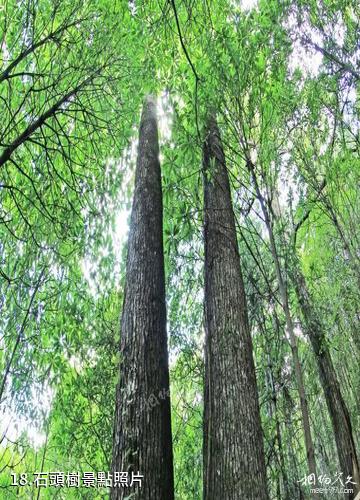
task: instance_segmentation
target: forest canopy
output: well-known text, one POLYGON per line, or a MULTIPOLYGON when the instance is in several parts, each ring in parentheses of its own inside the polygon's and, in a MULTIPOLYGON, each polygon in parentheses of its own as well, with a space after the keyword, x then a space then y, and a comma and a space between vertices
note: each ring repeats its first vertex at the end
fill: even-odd
POLYGON ((110 498, 179 499, 308 499, 311 487, 331 488, 324 498, 355 498, 360 488, 360 307, 360 148, 359 93, 360 71, 360 6, 354 0, 146 0, 0 0, 0 498, 107 498, 109 489, 104 475, 116 471, 131 456, 130 474, 143 474, 143 487, 119 488, 110 498), (67 474, 78 472, 90 481, 71 488, 67 474), (33 483, 36 470, 48 473, 46 487, 33 483), (63 487, 52 478, 49 473, 63 471, 63 487))

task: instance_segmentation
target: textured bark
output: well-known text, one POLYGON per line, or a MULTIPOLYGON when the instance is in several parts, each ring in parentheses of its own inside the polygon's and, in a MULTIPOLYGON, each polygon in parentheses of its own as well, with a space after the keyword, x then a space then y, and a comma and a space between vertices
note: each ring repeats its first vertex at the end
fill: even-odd
POLYGON ((268 498, 266 480, 263 446, 255 372, 252 350, 252 344, 248 321, 231 198, 229 181, 220 137, 215 118, 210 118, 208 128, 208 133, 203 152, 205 218, 204 234, 205 240, 205 355, 204 444, 203 452, 204 468, 204 500, 259 500, 268 498))
MULTIPOLYGON (((117 389, 115 419, 113 439, 113 454, 112 471, 128 471, 130 477, 132 471, 143 475, 142 487, 137 489, 134 498, 148 500, 170 500, 174 498, 168 361, 166 323, 165 288, 162 230, 162 198, 156 111, 155 102, 149 96, 144 104, 140 127, 134 198, 131 217, 126 273, 126 284, 121 326, 121 344, 120 379, 117 389)), ((125 499, 135 489, 116 487, 111 490, 111 500, 125 499)))
POLYGON ((299 302, 303 316, 307 333, 313 348, 318 366, 320 378, 332 424, 337 448, 340 466, 344 479, 351 475, 356 485, 349 484, 347 487, 354 488, 354 494, 345 494, 345 498, 349 499, 353 499, 359 490, 360 479, 359 476, 359 464, 357 456, 350 418, 345 401, 342 396, 340 387, 332 361, 330 353, 325 341, 322 326, 311 304, 311 301, 304 277, 298 269, 295 278, 295 286, 299 302))

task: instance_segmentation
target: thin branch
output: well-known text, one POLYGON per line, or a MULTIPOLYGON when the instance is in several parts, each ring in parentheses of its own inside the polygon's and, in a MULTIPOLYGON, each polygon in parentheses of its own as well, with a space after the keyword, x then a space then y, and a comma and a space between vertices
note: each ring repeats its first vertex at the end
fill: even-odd
POLYGON ((98 75, 100 71, 99 68, 96 72, 66 94, 53 105, 31 124, 5 149, 0 157, 0 166, 4 165, 10 158, 13 152, 21 145, 40 127, 45 123, 47 119, 53 116, 61 107, 65 103, 72 97, 75 95, 98 75))

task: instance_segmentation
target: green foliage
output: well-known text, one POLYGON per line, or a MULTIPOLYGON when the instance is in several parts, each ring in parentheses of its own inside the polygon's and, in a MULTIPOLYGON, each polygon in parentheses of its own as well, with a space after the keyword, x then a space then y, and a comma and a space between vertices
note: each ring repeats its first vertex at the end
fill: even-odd
MULTIPOLYGON (((250 10, 241 9, 241 2, 162 2, 23 0, 6 0, 0 11, 0 109, 2 119, 0 133, 0 411, 21 418, 47 436, 46 443, 37 448, 24 431, 0 442, 0 485, 8 496, 29 498, 29 488, 16 492, 9 486, 10 472, 33 472, 44 459, 43 470, 110 471, 113 408, 118 366, 119 318, 121 310, 126 254, 123 237, 119 244, 119 217, 125 219, 131 206, 136 134, 142 97, 149 92, 157 94, 164 110, 159 123, 169 129, 160 132, 164 214, 164 240, 167 287, 176 496, 182 500, 202 498, 203 254, 202 148, 208 112, 217 113, 231 185, 253 342, 271 498, 284 498, 286 487, 291 498, 299 497, 299 480, 307 473, 300 410, 274 261, 254 179, 269 214, 282 273, 287 284, 291 313, 298 330, 298 346, 304 374, 319 473, 333 474, 338 470, 334 438, 311 346, 303 331, 303 319, 291 279, 297 265, 303 272, 329 348, 356 435, 359 428, 359 294, 360 272, 359 249, 359 102, 358 5, 353 0, 297 2, 260 1, 250 10), (321 54, 318 67, 307 64, 321 54)), ((103 498, 98 490, 59 491, 56 498, 103 498)), ((41 491, 41 498, 53 498, 53 489, 41 491)))

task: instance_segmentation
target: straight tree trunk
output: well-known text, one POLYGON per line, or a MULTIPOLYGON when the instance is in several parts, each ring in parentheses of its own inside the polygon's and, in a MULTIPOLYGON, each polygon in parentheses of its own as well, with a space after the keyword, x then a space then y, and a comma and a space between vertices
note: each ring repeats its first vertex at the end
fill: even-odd
POLYGON ((354 494, 345 494, 345 498, 350 499, 354 499, 359 489, 360 482, 359 473, 359 464, 357 456, 350 418, 347 407, 342 395, 340 387, 332 361, 330 353, 325 340, 322 326, 318 317, 314 311, 304 277, 298 269, 294 280, 297 295, 304 320, 306 330, 314 351, 319 371, 320 379, 324 392, 326 402, 333 428, 338 454, 341 471, 345 480, 347 476, 351 476, 356 485, 348 484, 346 488, 354 488, 354 494))
POLYGON ((165 289, 162 225, 162 196, 156 111, 155 101, 149 96, 144 103, 140 126, 138 153, 136 169, 134 198, 131 217, 126 270, 126 281, 121 326, 120 380, 117 389, 115 419, 113 438, 112 472, 128 472, 129 484, 133 473, 143 475, 141 488, 112 487, 111 492, 111 500, 123 499, 135 492, 134 498, 146 500, 172 500, 174 496, 168 360, 166 322, 165 289))
POLYGON ((204 500, 259 500, 268 499, 262 434, 251 337, 249 328, 243 282, 242 278, 228 174, 218 128, 215 119, 211 117, 208 124, 208 132, 203 151, 205 222, 204 227, 205 249, 205 383, 204 410, 204 444, 203 451, 204 473, 204 500))

